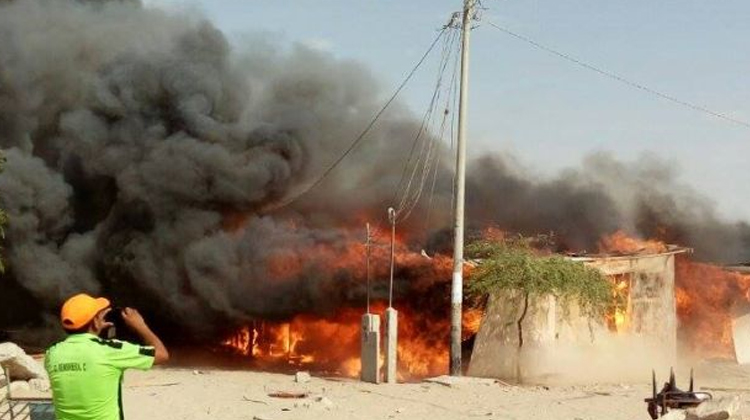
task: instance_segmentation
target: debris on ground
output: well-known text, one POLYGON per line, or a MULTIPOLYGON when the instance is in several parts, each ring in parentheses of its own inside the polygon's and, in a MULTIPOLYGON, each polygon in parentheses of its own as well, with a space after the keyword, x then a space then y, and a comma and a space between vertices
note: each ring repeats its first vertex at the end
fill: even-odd
POLYGON ((503 385, 508 385, 499 380, 490 378, 484 378, 461 376, 460 377, 456 376, 444 375, 425 379, 424 382, 438 384, 449 387, 456 387, 465 384, 478 384, 490 386, 498 384, 503 385))
POLYGON ((11 395, 30 392, 47 393, 50 389, 49 379, 43 365, 32 357, 26 354, 22 348, 15 344, 10 342, 0 343, 0 398, 6 397, 9 387, 11 395), (8 377, 4 376, 7 371, 8 377))
POLYGON ((269 397, 287 399, 296 399, 306 398, 310 395, 305 392, 292 392, 281 391, 277 392, 273 392, 268 394, 269 397))
POLYGON ((295 382, 300 383, 306 383, 310 382, 311 378, 311 376, 308 372, 302 371, 295 373, 295 382))

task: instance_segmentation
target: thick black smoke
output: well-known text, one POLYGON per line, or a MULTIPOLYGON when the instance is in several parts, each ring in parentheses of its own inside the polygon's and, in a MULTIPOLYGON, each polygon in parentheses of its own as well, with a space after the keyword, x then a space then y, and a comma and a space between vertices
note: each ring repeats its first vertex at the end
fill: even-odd
POLYGON ((669 243, 693 247, 697 258, 706 261, 721 263, 731 263, 750 260, 750 225, 745 222, 728 223, 719 217, 712 202, 703 195, 681 183, 672 163, 645 154, 636 162, 624 163, 607 154, 594 154, 586 158, 580 168, 564 171, 552 180, 536 179, 514 165, 512 160, 495 156, 485 156, 475 161, 467 189, 469 220, 494 223, 502 228, 527 234, 554 233, 561 250, 596 251, 599 239, 619 229, 637 237, 661 239, 669 243))
MULTIPOLYGON (((234 55, 223 35, 207 22, 190 16, 172 16, 131 3, 85 3, 70 1, 20 0, 0 5, 0 141, 8 161, 0 181, 1 204, 9 214, 7 253, 9 271, 2 281, 22 291, 0 295, 3 304, 21 309, 33 301, 33 309, 53 314, 63 298, 79 290, 106 294, 153 309, 179 326, 198 333, 216 320, 288 314, 296 310, 309 310, 324 287, 315 282, 268 285, 264 271, 267 255, 304 249, 307 243, 343 243, 335 231, 291 227, 283 221, 296 214, 262 216, 260 212, 300 189, 339 153, 369 120, 383 100, 372 77, 360 66, 300 47, 277 53, 271 45, 255 45, 253 50, 234 55)), ((383 191, 398 182, 377 164, 391 159, 398 166, 408 146, 398 142, 417 130, 415 123, 395 111, 369 136, 367 145, 352 156, 360 164, 328 180, 310 200, 325 200, 330 207, 336 190, 339 208, 353 208, 367 201, 358 197, 363 179, 377 178, 383 191)), ((331 228, 323 210, 309 215, 331 228)), ((373 200, 383 200, 377 185, 370 182, 373 200)))
MULTIPOLYGON (((157 315, 163 324, 196 334, 208 334, 222 321, 241 322, 252 317, 284 317, 297 312, 327 310, 351 298, 351 278, 323 276, 314 259, 302 264, 302 274, 281 282, 268 279, 268 258, 286 255, 298 258, 315 244, 345 251, 352 226, 360 228, 363 220, 381 221, 393 195, 419 123, 401 108, 387 113, 362 145, 323 184, 290 206, 277 207, 301 190, 333 161, 374 115, 386 96, 363 67, 300 47, 281 51, 263 41, 234 52, 222 34, 204 19, 145 8, 134 2, 77 2, 70 0, 18 0, 0 3, 0 144, 8 161, 0 180, 0 204, 9 214, 6 249, 9 270, 2 279, 0 328, 41 319, 31 314, 53 314, 64 298, 78 291, 106 294, 125 304, 135 304, 157 315)), ((695 247, 704 258, 725 261, 749 259, 750 230, 746 224, 731 225, 718 220, 708 202, 675 182, 674 174, 657 160, 628 166, 606 155, 590 157, 580 170, 566 172, 553 180, 536 180, 515 168, 507 157, 489 156, 473 161, 468 184, 468 218, 473 228, 492 224, 523 233, 555 232, 567 249, 593 249, 601 236, 619 229, 646 236, 657 236, 695 247)), ((414 233, 438 231, 450 222, 450 158, 446 152, 434 194, 427 194, 416 214, 423 215, 430 206, 430 219, 414 216, 403 226, 414 233)))

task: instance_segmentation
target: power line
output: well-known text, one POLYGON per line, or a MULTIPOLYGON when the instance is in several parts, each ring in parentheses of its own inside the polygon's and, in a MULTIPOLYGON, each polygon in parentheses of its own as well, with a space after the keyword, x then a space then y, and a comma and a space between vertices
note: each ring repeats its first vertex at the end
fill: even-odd
MULTIPOLYGON (((445 108, 446 113, 450 111, 451 116, 449 124, 448 135, 450 140, 449 145, 451 151, 453 151, 455 137, 456 109, 458 108, 457 103, 458 97, 457 93, 458 89, 458 67, 460 63, 460 49, 456 49, 455 54, 452 73, 448 95, 446 99, 445 108)), ((437 153, 440 153, 433 175, 432 183, 427 208, 427 214, 425 218, 424 226, 425 230, 429 230, 433 208, 434 195, 438 177, 438 173, 441 168, 442 151, 440 148, 437 153)), ((452 178, 451 181, 451 210, 453 207, 453 185, 456 181, 452 178)), ((444 133, 441 129, 441 141, 444 133)), ((451 170, 452 177, 455 175, 451 170)))
MULTIPOLYGON (((457 83, 457 66, 454 66, 452 75, 448 87, 442 114, 442 118, 437 132, 436 141, 431 142, 435 149, 432 160, 425 163, 425 167, 419 189, 414 199, 412 206, 407 210, 403 220, 406 220, 415 208, 422 194, 422 191, 432 171, 432 183, 429 198, 427 204, 427 214, 424 220, 424 228, 428 230, 432 211, 434 192, 437 180, 437 176, 443 156, 443 152, 441 146, 445 139, 446 132, 455 120, 453 117, 456 113, 450 111, 455 104, 457 83), (449 119, 449 113, 454 115, 449 119)), ((452 52, 456 58, 460 58, 461 48, 454 48, 452 52)), ((446 61, 450 59, 454 57, 447 57, 446 61)), ((453 135, 451 126, 450 135, 453 135)))
MULTIPOLYGON (((434 92, 425 119, 414 141, 412 148, 412 155, 420 137, 424 139, 420 148, 418 156, 396 211, 397 218, 399 222, 405 221, 419 202, 428 175, 435 162, 435 158, 439 151, 435 151, 436 141, 429 132, 435 107, 441 98, 443 79, 452 54, 454 51, 458 33, 455 32, 456 36, 452 37, 445 43, 441 60, 438 69, 438 75, 434 92), (412 191, 412 185, 421 167, 422 172, 415 188, 412 191)), ((442 140, 446 116, 443 111, 443 120, 440 137, 442 140)), ((405 174, 412 157, 406 163, 404 169, 405 174)), ((403 177, 399 184, 403 183, 403 177)))
POLYGON ((567 54, 546 46, 535 41, 526 36, 519 34, 508 29, 497 25, 488 20, 484 20, 487 24, 504 33, 544 51, 584 68, 592 71, 616 81, 656 96, 671 102, 739 125, 750 128, 750 123, 712 110, 700 105, 685 101, 670 95, 666 94, 644 85, 630 80, 611 72, 587 63, 567 54))
POLYGON ((370 131, 378 120, 397 97, 416 72, 424 62, 445 33, 448 28, 447 26, 441 29, 429 47, 389 99, 375 115, 366 127, 332 164, 327 167, 315 181, 309 184, 296 194, 280 203, 273 204, 262 209, 261 212, 265 212, 287 206, 295 201, 319 185, 358 145, 370 131))
MULTIPOLYGON (((460 62, 460 49, 456 49, 455 54, 452 73, 449 90, 446 100, 445 107, 446 114, 449 109, 453 110, 457 109, 458 92, 458 69, 460 62)), ((427 213, 424 224, 425 230, 429 229, 432 215, 434 194, 436 186, 442 155, 442 151, 439 147, 438 152, 439 154, 437 163, 434 170, 431 189, 427 207, 427 213)), ((453 150, 455 135, 454 131, 456 121, 455 117, 456 113, 451 111, 451 119, 449 124, 450 150, 453 150)), ((451 191, 451 209, 453 206, 453 189, 451 191)), ((441 142, 444 134, 444 128, 441 128, 441 137, 441 142)), ((451 183, 452 189, 454 182, 452 178, 451 183)), ((453 176, 456 174, 452 172, 453 176)))
MULTIPOLYGON (((441 92, 441 86, 445 67, 446 55, 452 47, 455 40, 455 36, 448 38, 448 41, 444 42, 442 54, 438 67, 438 73, 436 82, 431 99, 422 120, 418 130, 413 140, 408 158, 405 162, 401 177, 396 187, 392 201, 396 202, 406 180, 410 165, 414 159, 414 156, 423 134, 428 130, 431 123, 433 113, 441 92)), ((420 153, 414 166, 411 177, 403 192, 404 196, 398 206, 397 213, 401 211, 404 203, 403 201, 408 194, 413 180, 414 174, 422 157, 423 147, 419 148, 420 153)))

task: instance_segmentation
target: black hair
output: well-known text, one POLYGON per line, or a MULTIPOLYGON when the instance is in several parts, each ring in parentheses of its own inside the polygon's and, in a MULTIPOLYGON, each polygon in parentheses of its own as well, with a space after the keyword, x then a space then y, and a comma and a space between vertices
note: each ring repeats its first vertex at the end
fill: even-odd
POLYGON ((93 317, 92 319, 81 327, 75 329, 71 329, 65 328, 65 321, 63 321, 63 328, 65 331, 67 335, 73 335, 86 333, 89 331, 89 327, 90 327, 94 320, 93 317))
POLYGON ((67 335, 73 335, 86 333, 89 331, 89 327, 91 323, 90 322, 80 328, 73 330, 68 329, 64 329, 67 335))

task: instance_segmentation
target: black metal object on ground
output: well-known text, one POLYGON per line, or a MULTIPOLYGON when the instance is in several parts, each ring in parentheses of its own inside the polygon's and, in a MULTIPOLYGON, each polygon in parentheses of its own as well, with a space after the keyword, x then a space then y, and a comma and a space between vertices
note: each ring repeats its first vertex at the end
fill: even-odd
POLYGON ((705 392, 694 392, 694 381, 692 368, 690 375, 690 382, 688 391, 683 391, 677 388, 674 371, 671 368, 669 382, 665 383, 661 390, 657 394, 657 389, 655 371, 652 371, 652 397, 645 399, 649 415, 655 420, 667 414, 670 409, 683 409, 695 407, 704 402, 713 398, 712 394, 705 392))

